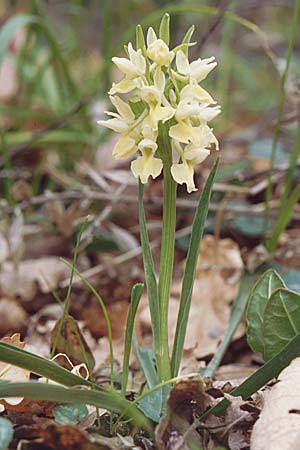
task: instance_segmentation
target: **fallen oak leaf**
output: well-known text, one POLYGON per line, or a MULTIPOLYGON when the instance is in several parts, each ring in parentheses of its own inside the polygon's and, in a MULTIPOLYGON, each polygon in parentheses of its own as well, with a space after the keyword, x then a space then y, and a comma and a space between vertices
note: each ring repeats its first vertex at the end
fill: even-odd
MULTIPOLYGON (((24 369, 4 363, 0 362, 0 381, 28 381, 30 377, 30 372, 24 369)), ((1 341, 15 346, 23 350, 25 343, 20 340, 20 333, 16 333, 11 337, 5 337, 1 339, 1 341)), ((9 404, 10 405, 17 405, 23 401, 23 397, 11 397, 9 398, 0 399, 0 412, 3 412, 5 409, 5 405, 9 404)))
POLYGON ((51 333, 51 348, 55 347, 55 353, 60 353, 68 355, 69 358, 74 366, 78 365, 84 362, 91 370, 95 365, 95 360, 91 351, 80 329, 76 320, 71 315, 67 315, 63 320, 61 319, 57 321, 51 333))
POLYGON ((200 424, 198 419, 205 410, 212 405, 213 399, 205 392, 204 383, 199 377, 192 379, 187 379, 177 382, 169 395, 167 402, 167 414, 157 427, 155 432, 156 442, 159 450, 187 450, 195 448, 201 450, 203 447, 203 436, 198 432, 197 428, 200 424))

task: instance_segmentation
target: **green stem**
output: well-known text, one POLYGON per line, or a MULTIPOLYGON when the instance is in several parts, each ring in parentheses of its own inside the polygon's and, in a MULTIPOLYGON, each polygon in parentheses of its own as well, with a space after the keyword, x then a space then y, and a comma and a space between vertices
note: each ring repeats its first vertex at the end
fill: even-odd
POLYGON ((172 150, 167 125, 160 126, 159 137, 159 152, 163 162, 164 191, 163 208, 162 239, 160 264, 159 287, 158 285, 160 316, 161 318, 160 324, 161 328, 160 337, 160 359, 161 363, 160 372, 160 380, 165 381, 171 378, 171 368, 169 352, 168 331, 168 314, 170 294, 173 271, 174 253, 175 237, 176 215, 176 184, 171 175, 172 157, 172 150))
POLYGON ((270 209, 270 203, 272 195, 272 191, 273 187, 272 177, 275 161, 276 151, 280 133, 280 124, 283 111, 285 96, 285 88, 288 76, 294 43, 295 38, 297 30, 298 19, 300 8, 300 0, 295 0, 293 17, 292 22, 287 52, 285 69, 281 80, 279 97, 275 129, 273 137, 271 153, 270 160, 270 167, 268 175, 268 184, 266 192, 265 203, 264 226, 264 231, 265 239, 267 231, 269 219, 270 209))

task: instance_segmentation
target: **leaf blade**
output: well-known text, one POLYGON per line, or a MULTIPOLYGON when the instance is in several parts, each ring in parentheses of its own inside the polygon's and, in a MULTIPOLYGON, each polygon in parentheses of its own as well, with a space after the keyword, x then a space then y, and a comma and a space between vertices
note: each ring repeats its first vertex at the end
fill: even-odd
POLYGON ((247 318, 247 341, 252 350, 263 354, 264 350, 263 321, 264 310, 271 296, 272 292, 281 287, 285 287, 285 284, 279 274, 275 270, 271 269, 263 274, 257 281, 252 289, 249 297, 246 316, 247 318))
POLYGON ((263 328, 265 346, 264 349, 264 357, 266 361, 270 360, 277 353, 300 332, 300 295, 290 290, 281 288, 276 290, 271 296, 271 297, 265 308, 263 328))
POLYGON ((196 267, 199 251, 209 204, 214 180, 218 166, 219 158, 217 158, 210 173, 199 200, 192 229, 189 247, 183 279, 182 286, 179 310, 178 315, 174 342, 173 347, 171 367, 172 367, 172 376, 176 376, 178 373, 183 350, 186 331, 190 307, 196 267))

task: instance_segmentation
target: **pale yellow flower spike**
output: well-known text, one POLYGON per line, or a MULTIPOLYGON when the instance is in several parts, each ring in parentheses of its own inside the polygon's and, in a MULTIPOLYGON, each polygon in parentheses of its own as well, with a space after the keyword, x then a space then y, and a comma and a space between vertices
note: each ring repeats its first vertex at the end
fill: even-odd
MULTIPOLYGON (((185 46, 179 46, 171 51, 169 47, 169 32, 161 26, 159 38, 151 26, 147 31, 146 45, 141 27, 137 39, 139 48, 135 50, 130 42, 127 48, 127 57, 114 57, 113 62, 124 75, 123 79, 118 83, 113 85, 109 92, 111 101, 115 108, 116 112, 106 112, 111 117, 107 120, 101 120, 97 123, 121 134, 113 150, 113 158, 120 159, 131 157, 138 152, 138 156, 131 164, 132 174, 144 184, 148 181, 149 177, 156 178, 163 172, 163 161, 156 153, 158 149, 158 132, 160 124, 166 124, 168 134, 179 157, 179 161, 174 161, 171 170, 172 177, 179 184, 186 184, 188 193, 197 190, 194 181, 194 171, 196 166, 204 161, 213 146, 218 150, 219 145, 212 129, 207 125, 220 114, 221 110, 209 93, 200 84, 217 65, 214 57, 189 62, 185 46), (129 99, 125 101, 116 94, 129 94, 129 99)), ((161 153, 165 149, 159 149, 161 153)))

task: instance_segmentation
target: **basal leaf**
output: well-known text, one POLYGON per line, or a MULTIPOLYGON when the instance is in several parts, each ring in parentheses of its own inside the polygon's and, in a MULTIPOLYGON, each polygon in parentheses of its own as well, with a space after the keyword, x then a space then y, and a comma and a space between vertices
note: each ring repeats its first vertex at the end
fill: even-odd
POLYGON ((270 269, 261 276, 254 286, 249 297, 247 311, 247 337, 248 343, 252 350, 262 353, 264 352, 263 321, 263 318, 266 305, 274 291, 279 288, 285 287, 284 282, 276 271, 272 269, 270 269))
POLYGON ((13 426, 12 424, 8 419, 0 417, 0 450, 5 450, 9 447, 8 446, 12 440, 13 436, 13 426))
POLYGON ((194 219, 186 262, 186 265, 183 278, 180 302, 172 355, 172 375, 176 376, 178 373, 183 352, 184 344, 188 322, 190 308, 196 269, 200 246, 201 242, 211 196, 214 179, 217 170, 219 159, 217 158, 213 166, 200 197, 194 219))
POLYGON ((61 424, 76 424, 88 416, 88 408, 83 404, 62 404, 54 407, 53 410, 54 417, 56 421, 61 424))
POLYGON ((266 306, 263 319, 264 355, 266 362, 285 347, 300 331, 300 295, 290 290, 281 288, 276 290, 272 295, 266 306))

